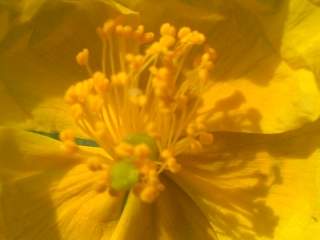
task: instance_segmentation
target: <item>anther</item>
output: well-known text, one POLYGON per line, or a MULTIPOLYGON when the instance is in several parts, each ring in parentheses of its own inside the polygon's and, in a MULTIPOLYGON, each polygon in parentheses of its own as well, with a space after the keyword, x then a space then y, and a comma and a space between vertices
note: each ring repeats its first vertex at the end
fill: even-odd
POLYGON ((88 65, 89 57, 89 50, 85 48, 86 49, 84 49, 76 55, 76 59, 77 63, 81 66, 85 66, 88 65))
POLYGON ((172 173, 176 173, 180 171, 181 170, 181 166, 174 157, 170 157, 172 158, 168 158, 166 162, 168 166, 168 168, 172 173))
POLYGON ((151 43, 149 42, 153 41, 154 37, 154 33, 150 32, 148 32, 144 34, 140 41, 142 42, 140 43, 151 43))
POLYGON ((102 94, 106 91, 109 85, 109 81, 102 72, 96 72, 95 74, 94 72, 93 78, 92 76, 94 88, 97 93, 102 94))
POLYGON ((134 151, 134 147, 130 144, 125 142, 121 142, 115 149, 116 153, 121 157, 128 157, 133 155, 134 151))
POLYGON ((67 91, 64 97, 64 100, 69 104, 73 104, 77 102, 77 94, 74 86, 72 85, 67 91))
POLYGON ((144 33, 144 26, 143 25, 139 25, 135 31, 134 34, 135 32, 134 36, 138 38, 141 38, 144 33))
POLYGON ((106 39, 109 34, 114 30, 115 25, 115 21, 113 20, 109 20, 107 21, 103 24, 102 28, 98 28, 97 31, 98 35, 103 39, 106 39))
POLYGON ((167 48, 168 48, 174 45, 175 41, 175 38, 173 36, 169 35, 164 35, 166 36, 161 37, 160 42, 161 45, 167 48))
POLYGON ((179 30, 178 34, 178 38, 181 39, 185 38, 185 37, 191 33, 191 29, 188 27, 183 27, 179 30))
POLYGON ((134 154, 137 158, 141 159, 145 159, 149 158, 151 151, 149 147, 147 146, 149 145, 143 144, 139 144, 134 147, 134 154))
POLYGON ((83 108, 81 104, 76 103, 76 104, 71 105, 71 107, 70 111, 73 118, 77 120, 83 116, 84 112, 83 108))
POLYGON ((161 26, 160 31, 161 35, 164 36, 166 35, 175 36, 176 32, 176 31, 175 27, 168 23, 165 23, 161 26))
POLYGON ((130 144, 133 146, 136 146, 142 144, 146 145, 149 148, 150 152, 150 158, 153 159, 157 159, 159 154, 159 152, 157 144, 155 140, 150 136, 144 133, 134 133, 136 134, 131 134, 127 136, 124 140, 125 143, 130 144))
POLYGON ((141 190, 140 197, 143 202, 150 203, 154 202, 154 200, 158 197, 159 193, 159 191, 157 191, 157 189, 153 186, 149 186, 145 187, 142 191, 141 190))
POLYGON ((127 25, 125 27, 124 25, 123 31, 123 35, 127 37, 131 35, 133 30, 131 26, 127 25))
POLYGON ((125 72, 121 72, 117 74, 112 76, 112 83, 114 83, 114 84, 123 86, 126 85, 127 81, 128 81, 128 77, 126 73, 125 72))
POLYGON ((146 127, 148 135, 154 138, 158 138, 159 137, 159 133, 157 129, 156 128, 156 124, 153 122, 149 122, 151 123, 148 123, 147 127, 146 127))
POLYGON ((62 131, 59 136, 59 137, 63 144, 63 147, 66 152, 71 154, 77 152, 78 148, 77 144, 75 142, 75 138, 74 134, 72 130, 67 129, 67 130, 62 131))
POLYGON ((115 30, 117 34, 122 35, 124 34, 124 26, 119 24, 120 25, 116 25, 115 30))
POLYGON ((72 130, 68 129, 65 130, 62 131, 62 133, 61 131, 59 136, 60 140, 65 141, 74 141, 75 138, 74 133, 72 130))

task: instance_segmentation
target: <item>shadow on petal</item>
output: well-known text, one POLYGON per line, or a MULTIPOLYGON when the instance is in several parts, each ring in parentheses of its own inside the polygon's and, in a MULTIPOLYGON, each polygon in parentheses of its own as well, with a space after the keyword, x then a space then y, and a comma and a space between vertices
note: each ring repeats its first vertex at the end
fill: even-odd
POLYGON ((169 175, 197 204, 212 224, 219 239, 255 240, 260 239, 281 239, 282 235, 289 234, 290 229, 294 228, 296 232, 291 234, 292 239, 301 239, 303 230, 308 221, 311 221, 313 207, 316 203, 317 189, 316 184, 317 180, 317 152, 320 140, 320 122, 316 122, 298 130, 282 134, 267 135, 232 133, 215 133, 215 144, 200 155, 188 156, 181 156, 180 161, 184 166, 182 171, 177 175, 169 175), (294 227, 289 224, 293 221, 298 221, 294 227), (287 209, 290 205, 293 209, 287 209))
POLYGON ((246 101, 245 97, 241 91, 236 90, 228 96, 217 100, 213 107, 210 111, 211 115, 209 123, 209 129, 221 130, 236 131, 240 129, 243 131, 254 132, 261 132, 260 124, 262 117, 260 113, 257 109, 253 108, 242 108, 243 105, 245 105, 246 101))

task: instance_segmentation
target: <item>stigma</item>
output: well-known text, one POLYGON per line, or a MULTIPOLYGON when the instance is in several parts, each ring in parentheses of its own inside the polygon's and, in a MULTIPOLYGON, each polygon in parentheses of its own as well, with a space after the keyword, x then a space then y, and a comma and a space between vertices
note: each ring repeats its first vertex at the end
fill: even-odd
MULTIPOLYGON (((90 138, 94 139, 105 152, 106 156, 93 159, 89 157, 87 163, 91 171, 102 171, 104 178, 98 185, 97 191, 107 191, 112 195, 125 191, 132 191, 144 202, 153 202, 165 188, 161 181, 162 174, 169 172, 177 175, 183 166, 183 159, 178 157, 183 154, 196 154, 203 149, 204 145, 211 145, 214 139, 207 126, 208 114, 198 112, 202 105, 202 97, 209 85, 210 71, 214 66, 216 54, 213 48, 208 47, 205 43, 206 39, 204 35, 187 27, 176 28, 168 23, 161 24, 159 33, 145 32, 144 25, 134 26, 125 25, 117 20, 109 20, 96 30, 101 42, 101 62, 99 66, 91 66, 89 50, 85 48, 76 55, 76 62, 86 70, 88 74, 87 78, 69 87, 65 95, 65 101, 70 105, 70 113, 79 128, 90 138)), ((66 151, 73 154, 79 151, 72 131, 67 129, 60 134, 60 138, 66 151)))

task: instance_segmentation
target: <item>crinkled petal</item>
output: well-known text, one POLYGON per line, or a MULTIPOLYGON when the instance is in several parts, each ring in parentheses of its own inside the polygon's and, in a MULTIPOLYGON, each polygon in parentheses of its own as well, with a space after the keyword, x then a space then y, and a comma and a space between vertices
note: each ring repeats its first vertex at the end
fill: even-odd
POLYGON ((239 240, 246 239, 255 240, 262 239, 285 240, 316 239, 319 234, 319 159, 320 155, 319 146, 319 126, 286 134, 274 135, 246 135, 226 133, 216 134, 216 145, 201 156, 193 157, 182 157, 181 161, 184 165, 182 172, 176 176, 172 176, 178 185, 182 187, 197 204, 210 220, 216 231, 219 239, 239 240))
POLYGON ((281 48, 281 55, 292 65, 298 67, 303 67, 312 70, 316 74, 319 84, 320 78, 320 28, 319 24, 320 18, 320 9, 319 2, 315 1, 296 1, 290 1, 290 5, 288 7, 288 17, 286 22, 285 22, 281 48))
POLYGON ((157 31, 162 23, 166 22, 175 23, 179 26, 183 24, 197 28, 199 30, 208 30, 211 26, 211 25, 224 19, 224 17, 219 10, 220 1, 202 0, 195 1, 191 0, 184 1, 182 0, 165 0, 161 1, 151 0, 117 0, 121 3, 129 8, 137 11, 141 17, 141 21, 150 29, 157 31))
POLYGON ((283 1, 266 1, 246 0, 244 1, 239 1, 251 10, 259 19, 270 41, 275 47, 280 49, 281 55, 284 59, 288 61, 292 66, 310 69, 317 75, 318 81, 320 76, 320 63, 319 59, 320 53, 320 28, 319 24, 320 18, 320 8, 319 1, 315 0, 307 0, 303 1, 299 0, 283 1))
MULTIPOLYGON (((66 89, 74 82, 88 77, 87 73, 75 63, 75 54, 86 47, 91 48, 94 68, 99 68, 100 50, 100 42, 95 30, 103 21, 120 13, 127 14, 133 14, 130 10, 111 0, 79 1, 70 1, 58 1, 54 3, 47 1, 25 1, 19 2, 20 12, 28 15, 28 21, 19 21, 16 12, 2 6, 0 9, 8 12, 11 25, 5 34, 1 32, 2 41, 0 43, 0 92, 5 91, 5 95, 12 100, 19 109, 27 114, 27 118, 31 119, 33 124, 46 131, 52 131, 63 128, 72 124, 66 110, 63 98, 66 89), (34 10, 26 14, 23 9, 24 3, 34 10), (35 4, 38 8, 32 8, 35 4)), ((4 125, 26 120, 20 117, 16 119, 8 117, 2 119, 1 115, 0 120, 4 125)), ((5 24, 6 19, 4 15, 0 20, 5 24)), ((5 106, 2 111, 6 111, 5 106)))

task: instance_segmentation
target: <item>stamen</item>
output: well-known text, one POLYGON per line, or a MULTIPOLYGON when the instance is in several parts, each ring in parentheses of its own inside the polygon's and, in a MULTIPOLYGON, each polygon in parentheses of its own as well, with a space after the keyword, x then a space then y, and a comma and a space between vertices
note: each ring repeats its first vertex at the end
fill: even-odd
POLYGON ((125 142, 133 146, 135 146, 139 148, 139 150, 134 150, 137 151, 143 151, 145 152, 149 150, 150 157, 153 159, 157 159, 159 154, 159 152, 157 144, 155 140, 155 139, 144 133, 138 133, 134 134, 129 134, 129 135, 125 137, 124 142, 125 142), (144 149, 144 150, 142 149, 143 147, 144 149))
MULTIPOLYGON (((93 73, 89 64, 89 49, 83 49, 76 57, 77 64, 86 68, 90 77, 73 85, 66 91, 65 100, 70 106, 70 112, 75 121, 82 131, 92 138, 105 150, 109 161, 93 157, 87 160, 88 168, 96 174, 101 174, 97 181, 96 191, 103 192, 107 190, 113 196, 122 191, 132 190, 144 202, 153 202, 166 187, 160 182, 160 175, 167 170, 177 175, 183 166, 183 160, 178 155, 191 152, 196 153, 202 150, 214 142, 214 137, 208 130, 207 125, 208 113, 199 114, 203 94, 208 87, 210 74, 217 56, 214 49, 204 46, 194 61, 190 61, 192 49, 196 46, 200 50, 206 39, 204 35, 187 27, 178 29, 167 22, 160 27, 159 38, 154 41, 155 33, 145 31, 144 25, 140 25, 136 27, 122 24, 119 19, 106 21, 97 31, 102 43, 101 62, 101 70, 93 73), (194 63, 193 67, 188 66, 190 62, 194 63), (110 166, 106 167, 107 162, 110 166)), ((71 153, 76 152, 78 148, 75 143, 73 134, 68 130, 61 133, 61 139, 65 150, 71 153)))
POLYGON ((84 49, 80 52, 77 54, 76 59, 77 63, 81 66, 84 66, 89 74, 90 76, 92 73, 92 72, 91 68, 89 64, 89 50, 85 48, 86 49, 84 49))
POLYGON ((67 129, 67 130, 62 131, 59 136, 62 142, 63 142, 63 146, 65 151, 71 154, 76 152, 77 150, 78 152, 78 147, 76 143, 75 142, 75 138, 74 134, 72 130, 67 129))

